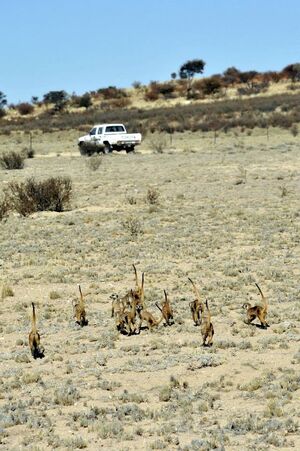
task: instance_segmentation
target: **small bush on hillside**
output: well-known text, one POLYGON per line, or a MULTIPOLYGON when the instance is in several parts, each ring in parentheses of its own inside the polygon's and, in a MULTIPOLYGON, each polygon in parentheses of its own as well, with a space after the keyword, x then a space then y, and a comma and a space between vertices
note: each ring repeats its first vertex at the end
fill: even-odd
POLYGON ((101 108, 104 110, 109 110, 126 108, 131 105, 131 100, 127 97, 122 97, 120 98, 112 98, 112 99, 101 102, 101 108))
POLYGON ((0 157, 0 166, 4 169, 12 170, 15 169, 23 169, 24 167, 24 162, 25 158, 21 153, 13 151, 7 151, 9 152, 4 152, 0 157))
POLYGON ((222 86, 221 78, 217 76, 214 76, 201 80, 202 82, 202 90, 205 95, 209 95, 217 93, 221 90, 222 86))
POLYGON ((92 99, 90 94, 88 93, 86 93, 81 96, 73 96, 72 98, 72 102, 74 106, 79 107, 83 107, 87 109, 91 106, 92 106, 92 99))
POLYGON ((163 83, 151 82, 145 94, 144 99, 148 101, 154 101, 160 98, 168 99, 176 97, 175 88, 174 84, 170 83, 163 83))
POLYGON ((43 181, 37 181, 33 178, 29 178, 24 182, 13 182, 9 183, 7 191, 7 197, 10 208, 15 210, 24 217, 38 211, 52 211, 61 212, 69 205, 72 189, 72 183, 70 178, 66 177, 52 177, 43 181))
POLYGON ((25 102, 23 103, 18 104, 16 108, 17 108, 18 112, 22 115, 27 115, 33 113, 34 109, 34 106, 32 104, 25 102))
POLYGON ((147 101, 154 101, 158 100, 159 96, 159 93, 156 91, 149 90, 148 92, 147 90, 144 96, 144 99, 147 101))
POLYGON ((139 81, 135 81, 132 83, 132 87, 135 89, 140 89, 142 87, 142 83, 139 81))
POLYGON ((117 88, 114 86, 108 86, 110 87, 99 89, 97 92, 105 99, 115 99, 120 98, 127 97, 127 96, 126 92, 122 89, 117 88))

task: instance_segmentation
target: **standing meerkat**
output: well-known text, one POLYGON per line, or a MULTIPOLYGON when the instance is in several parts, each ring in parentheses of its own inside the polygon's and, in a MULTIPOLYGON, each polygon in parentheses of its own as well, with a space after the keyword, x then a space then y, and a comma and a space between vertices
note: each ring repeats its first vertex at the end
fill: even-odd
POLYGON ((246 309, 246 316, 247 314, 246 321, 245 319, 246 324, 251 324, 254 319, 257 317, 261 324, 261 327, 266 329, 269 326, 266 321, 266 317, 268 310, 268 305, 267 300, 258 284, 256 282, 255 284, 258 289, 262 299, 261 305, 258 305, 252 306, 248 303, 243 304, 243 308, 246 309))
POLYGON ((136 312, 138 303, 138 299, 133 299, 131 305, 130 310, 123 313, 124 324, 126 325, 127 333, 129 335, 133 335, 136 331, 136 327, 135 323, 136 319, 136 312))
POLYGON ((32 329, 30 333, 29 334, 29 348, 30 346, 31 353, 34 358, 35 359, 44 357, 44 349, 40 344, 40 335, 37 329, 36 322, 35 304, 32 301, 32 329))
POLYGON ((164 293, 165 299, 161 307, 159 306, 157 302, 155 303, 156 307, 160 310, 164 319, 166 323, 166 325, 171 326, 173 323, 174 325, 173 315, 173 311, 167 296, 166 290, 164 290, 164 293))
POLYGON ((135 275, 135 288, 132 290, 131 291, 133 298, 137 300, 138 302, 138 304, 140 304, 144 305, 144 271, 142 274, 142 279, 141 283, 139 282, 136 268, 134 264, 131 266, 133 266, 135 275))
POLYGON ((214 328, 211 319, 210 311, 208 306, 208 302, 206 299, 205 304, 205 308, 203 311, 201 326, 201 332, 203 340, 203 346, 212 346, 213 342, 214 328))
POLYGON ((80 285, 78 285, 79 289, 80 297, 79 302, 75 302, 75 304, 73 304, 74 310, 74 317, 76 318, 76 322, 82 327, 87 325, 88 323, 88 321, 86 317, 86 313, 85 308, 83 296, 80 285))
POLYGON ((201 315, 203 312, 203 308, 204 310, 203 304, 201 300, 199 291, 196 286, 194 282, 189 278, 188 279, 191 283, 192 284, 196 299, 189 304, 191 310, 192 316, 194 323, 195 326, 199 326, 201 323, 201 315))

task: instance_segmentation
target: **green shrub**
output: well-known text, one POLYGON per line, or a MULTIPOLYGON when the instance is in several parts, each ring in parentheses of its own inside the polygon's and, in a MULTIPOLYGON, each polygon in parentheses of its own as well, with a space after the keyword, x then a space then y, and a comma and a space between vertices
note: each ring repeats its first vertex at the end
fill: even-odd
POLYGON ((5 152, 0 155, 0 166, 4 169, 10 170, 17 169, 23 169, 24 167, 24 162, 25 158, 21 153, 13 151, 7 151, 9 152, 5 152))
POLYGON ((16 211, 23 216, 26 216, 38 211, 52 211, 61 212, 69 205, 72 189, 72 183, 70 178, 66 177, 52 177, 43 181, 37 181, 33 178, 29 178, 24 182, 10 182, 7 189, 7 197, 10 208, 16 211))
POLYGON ((24 102, 17 105, 17 109, 20 115, 27 115, 33 113, 34 109, 34 106, 32 104, 25 102, 24 102))

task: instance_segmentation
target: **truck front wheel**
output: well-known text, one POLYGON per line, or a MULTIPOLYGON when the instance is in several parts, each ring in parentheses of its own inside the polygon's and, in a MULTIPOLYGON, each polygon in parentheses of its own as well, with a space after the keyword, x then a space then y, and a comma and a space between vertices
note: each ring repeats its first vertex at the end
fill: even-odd
POLYGON ((85 151, 83 142, 79 142, 78 144, 80 153, 81 155, 85 155, 86 153, 85 151))
POLYGON ((112 151, 111 147, 109 143, 105 143, 104 145, 104 149, 103 150, 104 154, 107 154, 111 152, 112 151))

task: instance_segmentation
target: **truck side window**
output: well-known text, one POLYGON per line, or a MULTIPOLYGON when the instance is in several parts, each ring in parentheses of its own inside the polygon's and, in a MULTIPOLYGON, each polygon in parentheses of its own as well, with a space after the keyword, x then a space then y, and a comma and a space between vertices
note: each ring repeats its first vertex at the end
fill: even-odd
POLYGON ((88 133, 91 135, 95 135, 96 133, 96 128, 94 128, 88 133))
POLYGON ((97 134, 102 134, 103 130, 101 126, 100 128, 99 126, 97 134))
POLYGON ((116 128, 118 127, 113 126, 110 126, 106 127, 106 132, 116 132, 117 131, 116 128))

